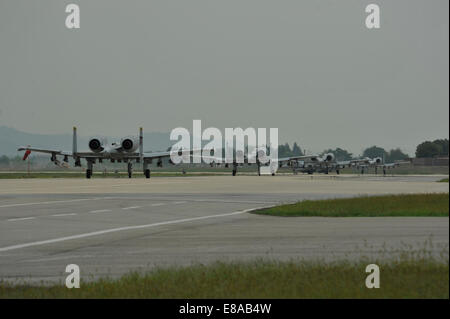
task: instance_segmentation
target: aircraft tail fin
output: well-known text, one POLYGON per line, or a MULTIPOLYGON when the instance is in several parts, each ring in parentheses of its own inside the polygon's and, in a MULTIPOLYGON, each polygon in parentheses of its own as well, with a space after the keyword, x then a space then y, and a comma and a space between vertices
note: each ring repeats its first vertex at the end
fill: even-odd
POLYGON ((31 150, 27 149, 24 154, 23 159, 25 161, 31 153, 31 150))
POLYGON ((73 130, 73 137, 72 152, 74 156, 77 152, 77 129, 74 125, 73 130))

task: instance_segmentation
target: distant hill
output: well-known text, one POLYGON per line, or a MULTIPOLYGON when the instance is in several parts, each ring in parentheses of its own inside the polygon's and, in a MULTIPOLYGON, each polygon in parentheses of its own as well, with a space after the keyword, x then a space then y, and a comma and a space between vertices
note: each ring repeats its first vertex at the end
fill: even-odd
MULTIPOLYGON (((0 126, 0 156, 3 155, 13 156, 18 155, 17 148, 20 146, 30 145, 34 147, 66 150, 71 151, 72 147, 72 134, 37 134, 24 132, 5 126, 0 126)), ((144 151, 159 151, 166 150, 172 143, 169 138, 169 133, 155 132, 144 133, 144 151)), ((88 150, 88 141, 89 137, 78 135, 78 147, 80 151, 88 150)), ((117 140, 121 138, 111 137, 112 140, 117 140)))

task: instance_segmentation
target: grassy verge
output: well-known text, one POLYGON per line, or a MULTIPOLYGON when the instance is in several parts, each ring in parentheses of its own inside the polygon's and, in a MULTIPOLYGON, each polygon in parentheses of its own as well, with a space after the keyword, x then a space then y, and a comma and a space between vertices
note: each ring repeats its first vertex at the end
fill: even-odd
POLYGON ((449 182, 449 178, 444 178, 446 179, 442 179, 437 182, 444 182, 448 183, 449 182))
POLYGON ((441 194, 427 194, 395 195, 363 197, 344 199, 318 200, 314 201, 309 200, 300 202, 293 204, 283 205, 270 208, 253 211, 252 213, 265 215, 293 217, 298 216, 346 217, 366 217, 389 216, 449 216, 449 193, 443 193, 441 194))
POLYGON ((431 259, 402 260, 386 263, 376 263, 380 268, 380 289, 368 289, 365 285, 366 274, 365 269, 370 262, 342 262, 328 263, 295 261, 283 262, 261 261, 242 263, 216 263, 207 266, 199 265, 180 268, 156 269, 147 273, 131 273, 118 279, 102 279, 91 282, 81 282, 80 289, 68 289, 63 284, 46 287, 14 286, 0 282, 0 298, 444 298, 449 299, 449 268, 448 261, 439 261, 431 259))

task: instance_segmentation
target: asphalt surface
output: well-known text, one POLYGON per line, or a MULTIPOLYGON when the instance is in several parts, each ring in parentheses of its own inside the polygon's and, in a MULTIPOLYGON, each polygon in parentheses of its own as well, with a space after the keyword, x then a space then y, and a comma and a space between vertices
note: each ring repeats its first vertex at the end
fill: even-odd
POLYGON ((0 180, 0 280, 19 282, 63 282, 66 276, 65 266, 73 263, 80 266, 82 278, 87 280, 105 276, 115 277, 133 270, 146 270, 156 266, 184 265, 217 261, 253 260, 259 258, 282 260, 301 258, 326 260, 356 258, 363 256, 389 258, 395 255, 390 249, 421 249, 426 241, 432 241, 432 250, 436 255, 449 248, 449 221, 447 217, 423 218, 315 218, 284 218, 250 214, 247 210, 306 199, 317 199, 382 194, 430 192, 449 192, 448 183, 435 183, 444 176, 405 176, 397 177, 355 176, 298 176, 223 176, 138 179, 54 179, 0 180))

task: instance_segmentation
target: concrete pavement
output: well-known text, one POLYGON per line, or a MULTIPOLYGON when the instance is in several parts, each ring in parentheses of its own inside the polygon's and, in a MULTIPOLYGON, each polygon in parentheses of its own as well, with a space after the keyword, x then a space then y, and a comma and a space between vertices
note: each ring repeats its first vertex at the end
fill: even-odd
POLYGON ((427 239, 432 239, 434 252, 448 251, 449 224, 447 218, 285 218, 248 214, 246 210, 306 199, 316 199, 380 194, 430 192, 448 192, 448 183, 435 183, 440 177, 401 177, 309 176, 236 176, 183 177, 142 179, 56 179, 0 180, 0 279, 16 281, 63 281, 65 266, 71 263, 79 264, 84 279, 108 275, 117 276, 136 269, 147 269, 154 266, 183 265, 199 262, 206 263, 218 260, 247 260, 257 258, 284 260, 294 258, 316 259, 354 258, 379 252, 384 244, 392 248, 400 248, 408 244, 419 249, 427 239))

